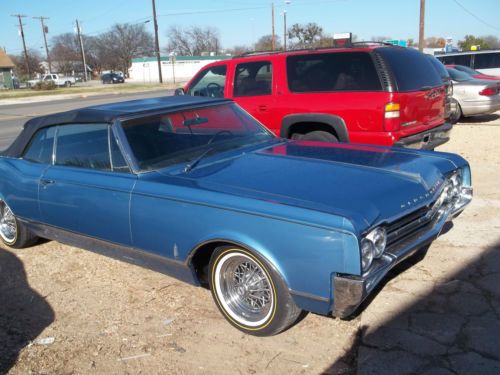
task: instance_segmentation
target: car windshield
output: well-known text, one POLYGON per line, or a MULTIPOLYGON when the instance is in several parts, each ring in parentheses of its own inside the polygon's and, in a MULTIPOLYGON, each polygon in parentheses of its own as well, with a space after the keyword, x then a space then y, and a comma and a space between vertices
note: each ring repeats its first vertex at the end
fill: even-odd
POLYGON ((428 55, 429 60, 436 70, 443 80, 449 80, 450 76, 445 67, 439 60, 432 56, 428 55))
POLYGON ((242 148, 271 140, 276 139, 271 133, 234 103, 208 106, 168 113, 132 119, 123 122, 122 126, 130 147, 139 166, 142 171, 154 170, 180 163, 190 163, 199 158, 230 150, 242 148))
POLYGON ((447 68, 448 72, 454 81, 461 82, 468 81, 474 79, 470 75, 464 72, 457 70, 453 68, 447 68))
POLYGON ((464 72, 470 75, 480 75, 481 73, 469 67, 464 66, 460 65, 455 65, 454 68, 455 69, 459 71, 464 72))

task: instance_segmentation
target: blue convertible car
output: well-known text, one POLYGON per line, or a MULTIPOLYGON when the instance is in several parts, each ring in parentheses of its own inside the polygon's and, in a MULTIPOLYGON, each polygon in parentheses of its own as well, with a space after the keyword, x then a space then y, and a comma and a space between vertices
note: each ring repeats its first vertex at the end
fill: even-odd
POLYGON ((184 96, 149 99, 97 106, 31 119, 16 140, 0 157, 0 236, 5 245, 16 248, 32 245, 40 237, 75 245, 165 273, 190 283, 209 287, 217 306, 230 323, 247 333, 258 335, 276 334, 294 323, 302 310, 342 317, 350 316, 392 267, 435 239, 447 221, 458 215, 472 199, 471 175, 468 163, 461 156, 436 152, 345 144, 329 144, 278 139, 230 100, 184 96))

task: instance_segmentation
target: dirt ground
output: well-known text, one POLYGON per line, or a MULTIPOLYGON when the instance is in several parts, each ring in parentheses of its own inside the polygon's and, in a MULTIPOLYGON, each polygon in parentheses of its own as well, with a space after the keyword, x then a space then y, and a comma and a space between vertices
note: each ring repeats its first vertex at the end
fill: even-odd
MULTIPOLYGON (((457 269, 466 267, 473 257, 479 257, 500 240, 499 208, 500 196, 500 152, 497 147, 500 136, 500 115, 492 115, 455 125, 451 141, 439 150, 460 153, 469 160, 472 166, 475 195, 473 204, 457 219, 454 227, 431 246, 425 258, 418 263, 413 260, 392 275, 392 279, 353 320, 347 321, 310 314, 288 331, 270 338, 258 338, 242 334, 227 323, 218 311, 208 290, 190 286, 160 274, 52 241, 18 251, 0 250, 0 373, 19 374, 84 374, 88 373, 163 374, 221 374, 230 373, 253 374, 319 374, 377 373, 375 365, 363 369, 366 358, 373 358, 374 344, 364 340, 361 362, 359 348, 365 331, 373 332, 387 324, 391 313, 403 311, 408 305, 419 303, 422 297, 447 284, 457 269), (479 235, 471 235, 469 228, 479 228, 479 235), (412 292, 394 297, 399 289, 412 292), (451 255, 443 258, 448 250, 451 255)), ((384 353, 380 366, 382 373, 393 365, 396 357, 384 353)), ((415 346, 428 344, 415 341, 415 346)), ((428 312, 434 312, 431 302, 428 312)))

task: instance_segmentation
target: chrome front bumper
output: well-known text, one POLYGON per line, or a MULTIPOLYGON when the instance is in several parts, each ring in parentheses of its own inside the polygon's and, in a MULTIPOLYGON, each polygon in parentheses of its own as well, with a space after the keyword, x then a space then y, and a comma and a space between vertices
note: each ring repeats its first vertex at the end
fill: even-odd
POLYGON ((454 206, 442 213, 438 219, 432 224, 430 229, 425 232, 403 240, 393 247, 386 250, 380 259, 373 263, 372 267, 365 274, 361 276, 338 274, 332 275, 333 297, 332 313, 335 317, 345 318, 353 314, 366 297, 367 297, 391 269, 401 262, 414 254, 437 238, 446 222, 451 220, 462 212, 467 204, 470 203, 472 196, 472 188, 469 188, 470 197, 459 207, 454 206))

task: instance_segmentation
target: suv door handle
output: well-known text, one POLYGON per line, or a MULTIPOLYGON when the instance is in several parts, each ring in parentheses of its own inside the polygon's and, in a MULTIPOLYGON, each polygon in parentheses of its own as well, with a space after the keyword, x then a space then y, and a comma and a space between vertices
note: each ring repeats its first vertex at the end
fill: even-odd
POLYGON ((266 112, 268 108, 267 105, 258 105, 258 111, 261 112, 266 112))
POLYGON ((46 179, 42 179, 41 178, 40 183, 43 187, 45 187, 49 185, 54 184, 55 182, 54 180, 46 179))

